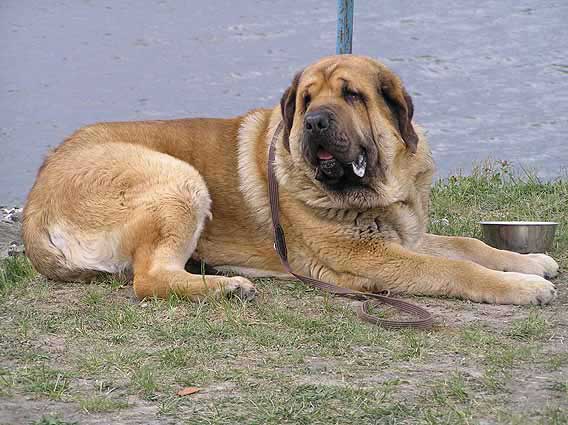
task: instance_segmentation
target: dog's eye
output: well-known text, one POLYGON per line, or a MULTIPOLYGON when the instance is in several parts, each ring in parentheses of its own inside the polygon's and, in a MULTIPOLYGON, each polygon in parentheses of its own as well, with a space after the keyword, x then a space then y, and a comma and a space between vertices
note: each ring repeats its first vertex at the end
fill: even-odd
POLYGON ((304 104, 305 109, 307 109, 311 101, 311 96, 307 93, 306 93, 303 98, 304 104))
POLYGON ((343 88, 343 92, 342 94, 345 100, 349 103, 353 103, 358 102, 363 100, 363 96, 361 94, 347 88, 343 88))

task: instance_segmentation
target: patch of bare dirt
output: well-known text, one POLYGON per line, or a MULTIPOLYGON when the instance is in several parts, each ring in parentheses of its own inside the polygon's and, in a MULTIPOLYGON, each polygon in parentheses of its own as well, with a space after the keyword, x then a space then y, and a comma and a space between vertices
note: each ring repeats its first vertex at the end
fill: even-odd
POLYGON ((29 424, 40 419, 44 416, 53 416, 69 422, 78 422, 82 425, 106 425, 111 424, 116 425, 129 424, 162 425, 177 424, 176 420, 163 416, 158 415, 158 408, 156 404, 139 400, 130 399, 128 408, 108 413, 89 414, 79 409, 78 403, 27 398, 21 395, 14 395, 10 398, 0 398, 0 425, 29 424))

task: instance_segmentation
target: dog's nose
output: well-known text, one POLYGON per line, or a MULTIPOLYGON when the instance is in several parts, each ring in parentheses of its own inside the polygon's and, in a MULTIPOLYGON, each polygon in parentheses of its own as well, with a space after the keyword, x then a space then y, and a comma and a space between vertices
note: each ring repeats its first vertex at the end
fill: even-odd
POLYGON ((305 128, 308 132, 313 133, 323 133, 328 130, 330 122, 329 113, 325 111, 315 111, 313 112, 309 112, 305 117, 305 128))

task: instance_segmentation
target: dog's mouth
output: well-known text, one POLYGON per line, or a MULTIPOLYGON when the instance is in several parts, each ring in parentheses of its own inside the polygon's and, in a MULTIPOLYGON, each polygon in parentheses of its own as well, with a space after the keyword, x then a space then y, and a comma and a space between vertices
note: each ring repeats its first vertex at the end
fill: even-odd
POLYGON ((316 152, 317 162, 315 179, 329 186, 336 186, 343 182, 342 186, 349 183, 354 184, 360 183, 365 176, 367 171, 367 152, 363 149, 353 161, 343 162, 338 159, 330 152, 320 146, 316 152))

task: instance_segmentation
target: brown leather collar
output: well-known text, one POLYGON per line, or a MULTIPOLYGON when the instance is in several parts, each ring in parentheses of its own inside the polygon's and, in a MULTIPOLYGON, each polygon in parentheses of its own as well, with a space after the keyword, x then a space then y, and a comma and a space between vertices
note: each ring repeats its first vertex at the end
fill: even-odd
POLYGON ((293 272, 289 263, 284 231, 279 221, 279 202, 278 185, 274 169, 276 143, 283 127, 283 122, 281 121, 275 131, 269 148, 268 169, 268 187, 274 238, 274 247, 286 271, 304 283, 313 287, 335 295, 363 301, 359 306, 357 312, 358 317, 367 322, 389 329, 411 328, 428 329, 432 327, 433 321, 431 313, 419 306, 388 296, 371 293, 356 291, 312 278, 298 274, 293 272), (370 306, 376 306, 382 303, 390 305, 402 312, 417 318, 407 321, 385 320, 369 313, 370 306))

